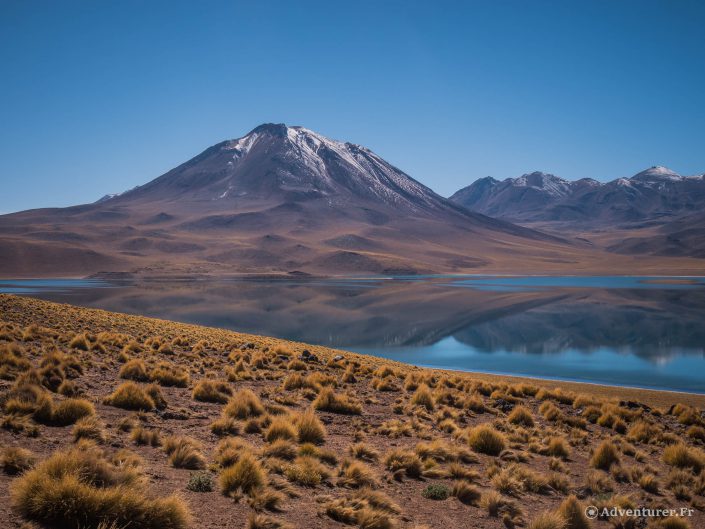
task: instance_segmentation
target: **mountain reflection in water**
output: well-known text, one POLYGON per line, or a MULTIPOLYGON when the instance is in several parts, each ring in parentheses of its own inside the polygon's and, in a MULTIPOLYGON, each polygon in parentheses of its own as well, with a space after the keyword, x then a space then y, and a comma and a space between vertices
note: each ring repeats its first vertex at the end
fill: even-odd
POLYGON ((14 292, 80 305, 273 336, 376 354, 398 360, 430 366, 705 392, 705 286, 701 279, 670 283, 652 279, 627 278, 576 278, 529 278, 525 279, 428 277, 393 279, 277 280, 151 280, 110 283, 63 284, 50 281, 0 282, 0 291, 14 292))

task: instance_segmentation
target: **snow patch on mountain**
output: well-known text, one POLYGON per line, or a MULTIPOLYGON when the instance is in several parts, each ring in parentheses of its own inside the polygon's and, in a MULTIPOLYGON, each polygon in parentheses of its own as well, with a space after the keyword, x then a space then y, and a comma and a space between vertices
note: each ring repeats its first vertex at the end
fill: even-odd
POLYGON ((554 175, 541 172, 534 172, 525 174, 519 177, 508 180, 515 186, 524 187, 528 187, 545 192, 552 196, 557 197, 565 196, 570 190, 570 182, 554 175))
POLYGON ((673 171, 663 166, 655 166, 640 172, 630 178, 634 180, 646 182, 680 181, 682 181, 684 177, 673 171))
MULTIPOLYGON (((273 140, 284 142, 284 148, 276 150, 285 162, 277 171, 283 187, 294 190, 316 192, 322 195, 334 195, 341 185, 354 188, 392 204, 404 203, 415 209, 420 201, 429 206, 437 203, 438 197, 431 191, 366 148, 356 144, 334 140, 301 126, 293 126, 266 124, 258 127, 244 137, 224 143, 224 149, 232 152, 233 167, 243 163, 258 150, 258 143, 273 140)), ((225 198, 230 192, 225 186, 219 198, 225 198)))

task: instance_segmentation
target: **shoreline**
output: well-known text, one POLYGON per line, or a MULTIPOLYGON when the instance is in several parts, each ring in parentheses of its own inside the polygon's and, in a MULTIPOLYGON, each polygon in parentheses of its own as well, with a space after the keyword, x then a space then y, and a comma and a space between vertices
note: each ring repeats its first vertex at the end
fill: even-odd
MULTIPOLYGON (((421 364, 412 364, 404 362, 399 363, 430 370, 457 373, 463 373, 492 376, 497 377, 508 377, 513 379, 552 382, 564 384, 568 384, 591 385, 626 390, 662 392, 692 396, 701 396, 705 398, 705 392, 679 390, 677 389, 659 388, 630 385, 611 384, 594 381, 536 376, 527 374, 517 374, 477 370, 470 370, 456 369, 448 367, 437 367, 421 364)), ((367 356, 376 356, 374 355, 364 355, 367 356)))
POLYGON ((236 341, 249 341, 272 347, 283 345, 297 351, 307 349, 318 356, 329 359, 341 354, 375 367, 390 365, 404 371, 423 371, 452 374, 473 380, 480 380, 511 383, 526 383, 548 389, 560 388, 574 392, 606 398, 638 401, 653 407, 668 407, 680 403, 705 408, 705 394, 610 385, 596 383, 556 380, 517 375, 499 374, 438 368, 430 368, 351 351, 265 336, 239 332, 217 327, 209 327, 161 319, 107 311, 102 309, 82 307, 75 305, 45 301, 37 298, 0 293, 0 307, 3 320, 23 325, 38 323, 31 317, 41 315, 47 318, 41 323, 75 325, 75 316, 80 316, 82 326, 88 330, 91 325, 118 332, 142 325, 156 326, 166 334, 188 333, 201 336, 205 339, 214 338, 236 341))
POLYGON ((657 272, 634 274, 596 271, 583 273, 543 272, 513 272, 501 271, 461 272, 426 272, 399 274, 376 274, 372 273, 350 274, 336 274, 316 273, 294 270, 292 271, 253 273, 244 272, 224 273, 185 273, 144 274, 129 272, 103 272, 75 275, 70 273, 62 274, 34 274, 25 276, 16 274, 8 275, 0 272, 0 281, 57 280, 98 280, 107 281, 144 280, 167 281, 198 281, 216 279, 222 280, 253 279, 263 280, 298 279, 307 280, 336 279, 361 280, 391 280, 402 279, 481 278, 491 277, 512 278, 569 277, 575 278, 588 277, 622 277, 645 278, 644 283, 667 286, 673 284, 697 284, 686 281, 692 279, 705 279, 705 275, 689 272, 657 272))

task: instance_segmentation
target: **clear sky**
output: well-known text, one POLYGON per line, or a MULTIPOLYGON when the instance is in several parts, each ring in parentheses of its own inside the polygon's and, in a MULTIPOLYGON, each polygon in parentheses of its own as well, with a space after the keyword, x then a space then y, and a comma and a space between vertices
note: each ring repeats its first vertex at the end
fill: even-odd
POLYGON ((63 1, 0 0, 0 212, 83 203, 145 183, 218 141, 241 136, 263 121, 305 126, 328 136, 365 145, 444 196, 486 175, 503 178, 539 169, 572 179, 590 177, 605 180, 631 175, 651 165, 665 165, 683 174, 705 173, 705 2, 700 0, 538 1, 289 1, 63 1))

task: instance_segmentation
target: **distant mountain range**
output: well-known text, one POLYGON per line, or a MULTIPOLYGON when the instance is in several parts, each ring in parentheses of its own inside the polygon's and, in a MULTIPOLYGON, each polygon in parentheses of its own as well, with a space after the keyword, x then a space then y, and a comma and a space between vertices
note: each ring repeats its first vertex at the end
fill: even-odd
POLYGON ((117 195, 107 195, 95 203, 73 207, 31 210, 0 217, 0 274, 5 276, 82 275, 103 272, 127 272, 135 274, 273 273, 302 272, 315 274, 453 272, 484 270, 546 270, 596 266, 605 260, 580 243, 475 213, 439 195, 362 146, 332 140, 305 128, 265 123, 239 139, 221 142, 149 183, 117 195))
POLYGON ((619 178, 604 184, 592 179, 569 181, 551 174, 536 172, 500 181, 490 177, 482 178, 452 195, 450 199, 456 203, 476 212, 528 226, 547 230, 567 237, 575 233, 598 232, 626 233, 618 240, 610 240, 602 234, 595 240, 603 240, 607 249, 612 252, 681 256, 705 257, 705 175, 683 176, 665 167, 654 166, 629 178, 619 178))

